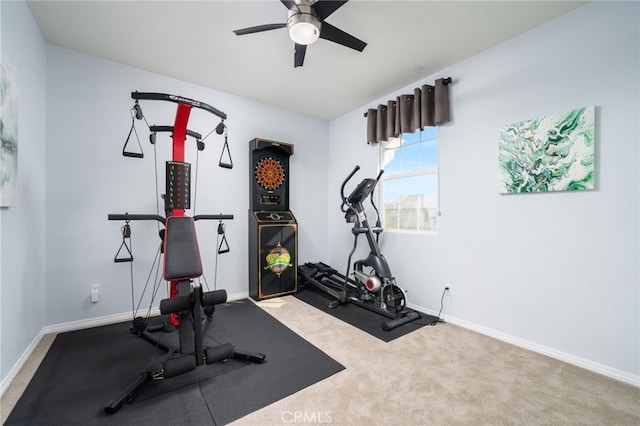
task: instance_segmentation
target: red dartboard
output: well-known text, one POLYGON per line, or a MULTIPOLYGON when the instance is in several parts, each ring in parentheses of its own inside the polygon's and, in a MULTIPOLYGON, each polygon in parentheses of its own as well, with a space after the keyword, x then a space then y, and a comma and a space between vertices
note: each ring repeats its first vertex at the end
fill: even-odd
POLYGON ((260 186, 267 190, 275 190, 283 184, 285 179, 285 171, 283 165, 279 160, 272 157, 263 157, 256 163, 254 172, 256 180, 260 186))

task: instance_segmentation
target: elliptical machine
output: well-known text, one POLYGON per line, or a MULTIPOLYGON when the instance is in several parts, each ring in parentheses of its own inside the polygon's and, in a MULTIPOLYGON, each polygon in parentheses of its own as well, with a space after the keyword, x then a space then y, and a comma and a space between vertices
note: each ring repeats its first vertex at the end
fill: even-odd
POLYGON ((353 223, 354 245, 349 255, 346 275, 342 275, 324 263, 307 263, 299 268, 303 282, 309 283, 322 290, 334 298, 328 305, 329 308, 336 308, 341 304, 349 302, 392 319, 381 324, 384 331, 389 331, 401 325, 420 319, 418 312, 407 309, 407 300, 405 291, 397 285, 386 260, 382 254, 378 243, 380 234, 383 230, 378 209, 375 204, 373 194, 376 186, 384 171, 382 169, 376 178, 366 178, 361 181, 349 196, 345 196, 345 186, 361 167, 356 166, 341 185, 341 210, 345 215, 346 223, 353 223), (353 278, 350 278, 351 263, 358 244, 358 237, 364 233, 371 251, 365 259, 358 260, 353 263, 353 278), (375 226, 370 225, 363 203, 368 197, 377 215, 375 226))

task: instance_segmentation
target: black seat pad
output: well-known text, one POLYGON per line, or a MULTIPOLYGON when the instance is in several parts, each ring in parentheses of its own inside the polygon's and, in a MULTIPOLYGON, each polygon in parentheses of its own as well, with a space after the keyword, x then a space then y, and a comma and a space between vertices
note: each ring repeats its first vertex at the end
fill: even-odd
POLYGON ((164 240, 164 276, 165 280, 178 280, 199 277, 202 273, 202 266, 193 218, 189 217, 173 216, 166 219, 166 228, 164 240))

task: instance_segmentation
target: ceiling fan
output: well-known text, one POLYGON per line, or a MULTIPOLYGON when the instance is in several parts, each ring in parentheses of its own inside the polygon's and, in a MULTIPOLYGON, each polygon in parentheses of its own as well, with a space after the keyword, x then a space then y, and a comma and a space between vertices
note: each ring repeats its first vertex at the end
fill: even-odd
POLYGON ((287 27, 291 39, 295 42, 294 59, 294 68, 303 66, 307 45, 312 44, 320 38, 334 42, 361 52, 366 47, 366 43, 326 22, 324 20, 348 1, 320 0, 279 0, 289 10, 287 22, 261 25, 235 30, 235 35, 244 35, 287 27))

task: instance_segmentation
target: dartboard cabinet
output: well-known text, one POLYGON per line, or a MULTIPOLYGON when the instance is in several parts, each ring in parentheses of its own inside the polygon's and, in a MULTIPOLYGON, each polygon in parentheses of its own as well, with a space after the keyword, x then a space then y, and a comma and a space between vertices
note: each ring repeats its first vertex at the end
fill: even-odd
POLYGON ((289 208, 289 187, 290 183, 289 160, 293 153, 293 145, 281 142, 257 138, 250 141, 250 180, 249 241, 249 294, 253 299, 258 300, 297 292, 297 220, 289 208))

